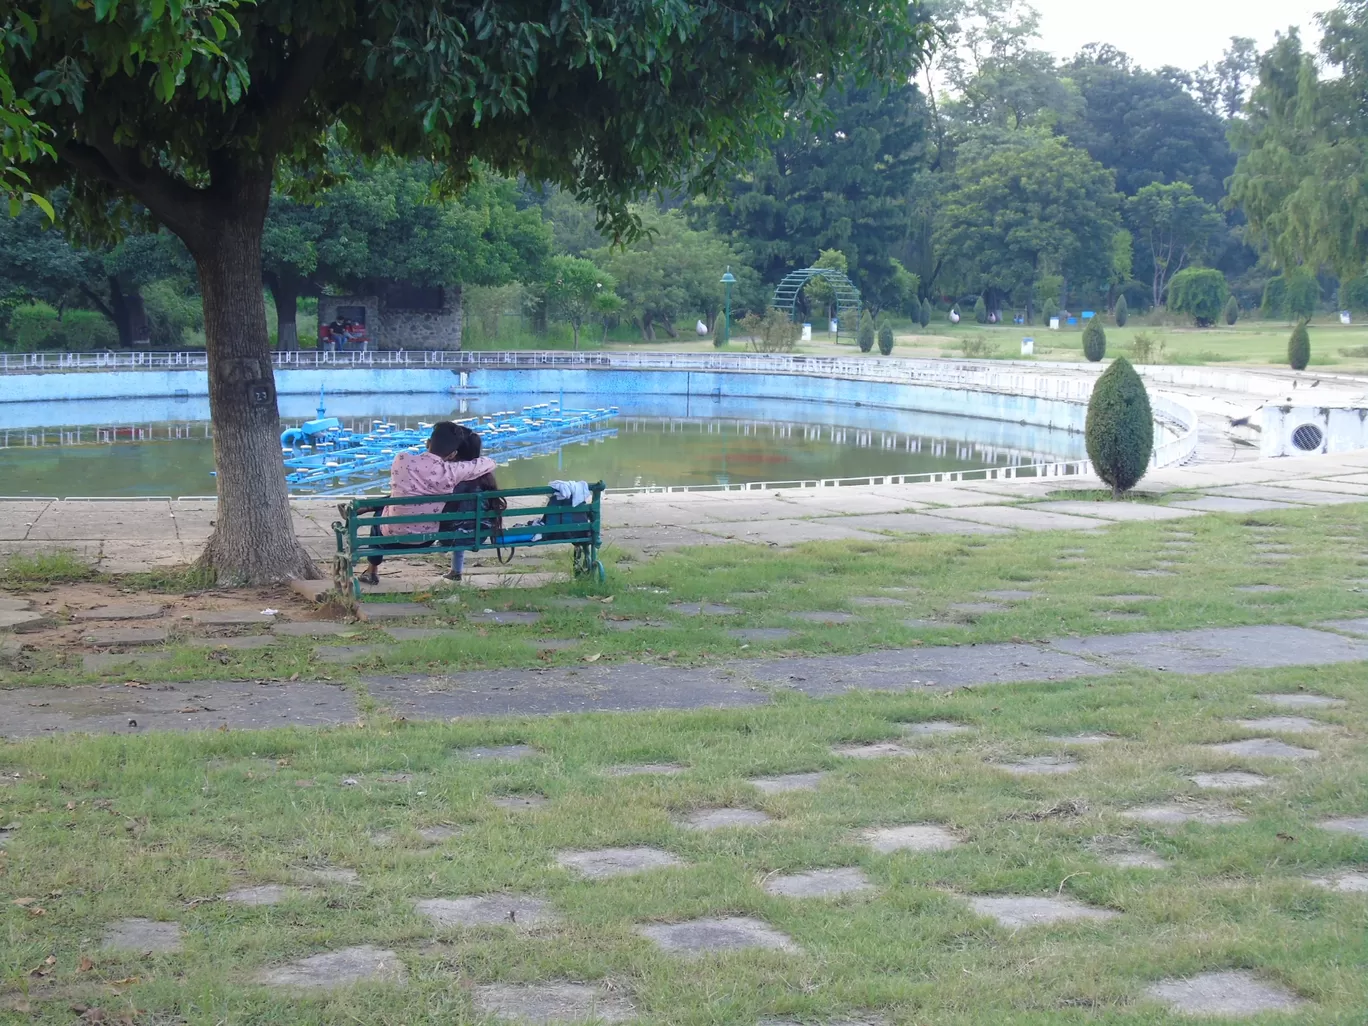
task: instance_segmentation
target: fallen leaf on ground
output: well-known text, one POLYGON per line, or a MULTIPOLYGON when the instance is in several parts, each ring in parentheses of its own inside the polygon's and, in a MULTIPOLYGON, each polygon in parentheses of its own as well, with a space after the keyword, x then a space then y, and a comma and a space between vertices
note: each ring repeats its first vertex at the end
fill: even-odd
POLYGON ((595 653, 591 655, 585 656, 583 661, 587 663, 592 663, 597 661, 602 658, 602 653, 595 653))
POLYGON ((91 971, 94 967, 93 961, 88 957, 82 957, 78 967, 78 972, 86 972, 91 971))

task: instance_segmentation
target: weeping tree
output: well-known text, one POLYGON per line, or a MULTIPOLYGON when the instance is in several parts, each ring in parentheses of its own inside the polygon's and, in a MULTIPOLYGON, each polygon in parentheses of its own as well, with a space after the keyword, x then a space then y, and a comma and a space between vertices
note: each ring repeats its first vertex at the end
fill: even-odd
POLYGON ((218 491, 217 526, 200 560, 224 584, 317 577, 315 565, 294 535, 278 440, 278 410, 261 284, 263 226, 278 168, 290 167, 298 180, 325 166, 330 139, 339 139, 361 157, 431 158, 444 168, 442 187, 456 191, 479 166, 560 185, 596 205, 602 227, 621 237, 636 227, 625 201, 657 189, 699 189, 782 130, 814 89, 848 75, 904 80, 926 49, 931 30, 903 0, 869 0, 855 18, 841 0, 698 0, 573 0, 549 6, 521 0, 320 0, 304 5, 291 0, 171 2, 12 0, 0 55, 0 95, 6 117, 50 127, 39 145, 5 146, 6 178, 7 191, 46 194, 63 185, 72 192, 66 216, 86 230, 121 231, 117 211, 138 204, 183 241, 197 264, 204 306, 218 491))

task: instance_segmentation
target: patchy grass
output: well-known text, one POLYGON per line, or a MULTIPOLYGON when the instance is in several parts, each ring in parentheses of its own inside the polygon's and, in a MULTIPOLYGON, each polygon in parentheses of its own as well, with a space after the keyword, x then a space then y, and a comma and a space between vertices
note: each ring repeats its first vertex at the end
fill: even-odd
POLYGON ((23 590, 48 587, 61 583, 69 583, 89 580, 98 576, 94 568, 70 550, 54 550, 31 555, 9 554, 0 564, 0 588, 12 590, 23 590))
MULTIPOLYGON (((188 644, 193 627, 175 620, 167 662, 136 664, 112 674, 135 672, 140 680, 321 677, 351 682, 372 671, 443 673, 466 669, 574 664, 585 659, 707 664, 788 652, 813 654, 859 652, 924 644, 966 644, 1078 634, 1274 623, 1307 624, 1363 614, 1367 584, 1368 534, 1358 504, 1239 517, 1205 516, 1158 524, 1120 524, 1092 532, 1048 532, 976 537, 930 536, 880 542, 819 543, 786 550, 741 544, 675 552, 644 562, 608 559, 608 585, 586 582, 488 592, 454 591, 455 601, 434 603, 434 614, 416 623, 454 628, 447 638, 395 644, 376 623, 357 623, 338 639, 279 639, 273 649, 222 653, 188 644), (488 626, 468 620, 485 609, 537 609, 544 619, 532 626, 488 626), (352 665, 319 664, 311 656, 316 645, 376 645, 352 665), (985 591, 1033 591, 1033 598, 983 613, 958 611, 958 604, 986 602, 985 591), (729 637, 727 629, 784 626, 796 633, 784 641, 748 642, 729 637), (733 616, 688 617, 671 608, 672 602, 722 603, 740 611, 733 616), (847 624, 820 624, 790 617, 799 611, 853 613, 847 624), (1259 563, 1260 547, 1275 542, 1286 547, 1287 561, 1259 563), (575 648, 549 652, 543 639, 578 639, 575 648), (613 629, 621 619, 658 624, 643 629, 613 629), (1238 591, 1243 586, 1272 584, 1284 589, 1276 592, 1238 591), (1164 542, 1189 536, 1192 544, 1166 551, 1164 542), (872 597, 903 605, 869 606, 858 601, 872 597), (1110 598, 1126 594, 1154 596, 1141 602, 1110 598), (1172 576, 1137 576, 1136 571, 1157 569, 1172 576), (1247 523, 1273 525, 1273 533, 1249 529, 1247 523), (1140 612, 1140 620, 1108 615, 1140 612)), ((82 670, 77 632, 25 655, 22 667, 0 670, 5 685, 61 684, 101 679, 82 670)))
POLYGON ((67 1025, 85 1005, 141 1023, 440 1023, 472 1021, 468 986, 490 982, 601 981, 636 1001, 644 1023, 751 1025, 767 1015, 813 1020, 880 1013, 896 1024, 1152 1024, 1175 1022, 1142 996, 1151 981, 1211 970, 1245 968, 1295 991, 1311 1004, 1261 1023, 1357 1023, 1368 1017, 1368 909, 1364 896, 1323 891, 1302 878, 1368 865, 1368 842, 1316 828, 1321 818, 1368 815, 1368 696, 1363 665, 1193 677, 1138 673, 1062 683, 923 694, 854 694, 823 702, 779 694, 768 708, 426 724, 382 721, 338 729, 45 739, 0 748, 0 825, 11 824, 0 861, 0 1022, 67 1025), (1344 698, 1346 706, 1312 713, 1333 729, 1288 740, 1320 749, 1321 759, 1296 765, 1215 755, 1198 745, 1247 735, 1228 720, 1274 712, 1256 694, 1303 689, 1344 698), (250 983, 255 971, 313 953, 362 943, 395 950, 410 972, 407 987, 366 986, 332 997, 271 992, 250 983), (744 953, 687 961, 658 952, 634 927, 718 915, 753 915, 793 939, 800 953, 744 953), (509 892, 547 898, 562 922, 529 930, 436 928, 414 913, 414 900, 509 892), (1007 930, 971 912, 964 895, 1064 896, 1119 913, 1116 919, 1007 930), (582 881, 555 866, 558 851, 648 845, 672 852, 687 865, 609 882, 582 881), (877 890, 836 900, 773 898, 760 885, 774 873, 860 866, 877 890), (148 956, 99 948, 105 925, 124 916, 177 921, 185 932, 183 953, 148 956), (974 732, 923 740, 915 757, 856 761, 832 754, 833 743, 900 738, 901 723, 951 719, 974 732), (1221 805, 1249 817, 1240 825, 1152 828, 1120 817, 1132 805, 1191 800, 1221 805), (950 852, 875 854, 858 841, 863 828, 940 823, 964 842, 950 852), (700 834, 675 825, 689 811, 731 805, 766 811, 772 824, 700 834), (1198 792, 1187 775, 1234 768, 1267 774, 1267 788, 1215 797, 1198 792), (988 764, 1033 755, 1072 755, 1084 767, 1065 776, 1011 778, 988 764), (754 775, 828 770, 817 791, 764 796, 746 783, 754 775), (229 888, 269 882, 293 887, 283 905, 249 908, 218 900, 229 888), (459 748, 520 742, 540 753, 522 762, 469 762, 459 748), (1154 853, 1172 864, 1168 870, 1119 869, 1099 856, 1120 846, 1154 853), (679 777, 608 777, 605 768, 643 761, 684 765, 679 777), (492 807, 490 796, 540 793, 549 803, 522 813, 492 807), (314 868, 353 868, 356 885, 312 881, 314 868), (1116 736, 1107 744, 1076 748, 1051 737, 1101 732, 1116 736), (429 847, 416 831, 443 824, 459 833, 429 847))

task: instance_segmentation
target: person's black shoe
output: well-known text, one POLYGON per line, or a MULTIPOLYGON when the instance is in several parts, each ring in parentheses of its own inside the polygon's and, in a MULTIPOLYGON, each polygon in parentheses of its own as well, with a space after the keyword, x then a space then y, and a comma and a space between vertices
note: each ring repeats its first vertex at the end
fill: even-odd
POLYGON ((373 566, 358 575, 357 580, 362 584, 374 586, 379 584, 377 572, 373 566))

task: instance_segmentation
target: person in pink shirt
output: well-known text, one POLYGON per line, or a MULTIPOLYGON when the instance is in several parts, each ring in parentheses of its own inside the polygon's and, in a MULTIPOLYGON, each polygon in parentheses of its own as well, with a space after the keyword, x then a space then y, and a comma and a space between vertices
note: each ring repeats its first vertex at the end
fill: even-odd
MULTIPOLYGON (((461 461, 457 455, 472 430, 449 421, 434 424, 426 453, 400 453, 392 462, 390 497, 401 498, 430 495, 442 496, 454 494, 460 485, 492 473, 497 468, 493 460, 485 457, 461 461)), ((372 528, 372 536, 383 536, 397 539, 384 547, 397 550, 425 548, 434 541, 403 541, 404 536, 436 533, 444 529, 438 520, 401 524, 387 524, 372 528)), ((385 507, 382 515, 387 517, 443 513, 446 502, 385 507)), ((378 585, 377 568, 383 560, 381 555, 368 556, 369 567, 357 577, 362 584, 378 585)))

